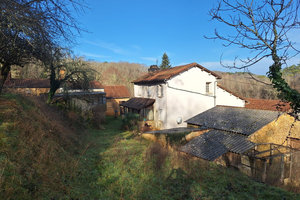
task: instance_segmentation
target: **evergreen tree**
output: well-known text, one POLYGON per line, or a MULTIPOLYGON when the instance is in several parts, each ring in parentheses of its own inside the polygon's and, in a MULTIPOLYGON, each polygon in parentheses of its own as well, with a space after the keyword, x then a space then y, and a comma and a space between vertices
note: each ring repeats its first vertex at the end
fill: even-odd
POLYGON ((170 62, 167 54, 165 52, 162 57, 162 62, 160 66, 160 69, 167 69, 171 68, 170 62))

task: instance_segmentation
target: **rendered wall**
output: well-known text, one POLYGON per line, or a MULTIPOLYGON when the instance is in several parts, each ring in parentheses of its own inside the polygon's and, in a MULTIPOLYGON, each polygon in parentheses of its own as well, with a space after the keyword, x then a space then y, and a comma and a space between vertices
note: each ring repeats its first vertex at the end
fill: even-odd
POLYGON ((216 77, 205 72, 200 69, 195 67, 190 69, 187 71, 178 75, 171 79, 167 83, 167 119, 166 128, 184 127, 188 126, 184 121, 215 106, 214 93, 214 87, 210 87, 212 88, 211 94, 206 94, 206 82, 211 82, 212 85, 216 84, 216 77), (182 124, 177 124, 177 120, 180 118, 182 119, 182 124))
POLYGON ((165 123, 166 125, 167 117, 167 99, 166 84, 158 84, 156 85, 134 85, 134 93, 135 97, 139 97, 155 99, 155 102, 153 107, 154 111, 154 119, 156 128, 161 129, 162 129, 166 128, 165 123), (163 91, 161 98, 157 96, 157 90, 159 86, 162 87, 162 91, 163 91))
POLYGON ((128 98, 117 99, 111 98, 113 99, 106 99, 106 115, 110 116, 114 116, 115 114, 115 110, 119 111, 118 112, 118 115, 120 115, 120 109, 119 105, 121 101, 126 101, 130 99, 128 98))
POLYGON ((217 99, 216 103, 217 105, 230 106, 241 107, 245 107, 245 101, 237 97, 222 89, 217 86, 216 95, 217 96, 216 101, 217 99))

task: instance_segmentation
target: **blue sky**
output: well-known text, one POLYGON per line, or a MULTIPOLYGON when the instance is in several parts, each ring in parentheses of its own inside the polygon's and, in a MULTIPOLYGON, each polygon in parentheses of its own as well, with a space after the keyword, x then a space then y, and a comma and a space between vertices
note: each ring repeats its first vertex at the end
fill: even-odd
MULTIPOLYGON (((89 32, 82 32, 80 37, 77 40, 77 44, 73 49, 77 56, 84 56, 85 58, 101 62, 105 61, 112 62, 124 61, 144 64, 148 66, 156 63, 157 59, 159 65, 163 53, 167 52, 172 66, 195 62, 199 63, 210 70, 229 71, 219 65, 221 54, 224 62, 230 62, 238 55, 242 58, 247 57, 247 53, 236 47, 223 47, 221 41, 217 41, 205 39, 203 35, 212 36, 216 27, 219 32, 229 32, 231 30, 210 19, 208 12, 216 3, 216 1, 184 0, 85 0, 88 7, 78 18, 81 26, 89 32)), ((266 60, 261 63, 251 68, 251 72, 259 74, 266 74, 270 61, 266 60)), ((292 59, 288 64, 296 64, 300 63, 300 56, 292 59)), ((300 42, 299 32, 294 34, 294 38, 300 42)))

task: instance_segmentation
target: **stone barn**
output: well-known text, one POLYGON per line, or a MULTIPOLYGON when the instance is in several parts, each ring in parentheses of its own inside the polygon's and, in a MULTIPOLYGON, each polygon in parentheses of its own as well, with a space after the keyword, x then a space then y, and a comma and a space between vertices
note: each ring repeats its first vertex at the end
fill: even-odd
POLYGON ((300 167, 299 169, 300 154, 297 149, 300 139, 300 122, 294 117, 286 113, 275 111, 232 107, 218 106, 197 115, 187 120, 188 127, 207 129, 207 131, 192 140, 180 148, 181 151, 206 160, 215 161, 221 164, 239 169, 249 175, 255 177, 261 181, 273 183, 279 183, 296 182, 300 180, 300 167))
POLYGON ((130 93, 127 87, 122 85, 118 85, 114 86, 104 86, 104 91, 106 94, 106 107, 107 107, 106 111, 106 115, 111 116, 120 115, 120 103, 125 102, 123 101, 128 101, 130 97, 130 93))

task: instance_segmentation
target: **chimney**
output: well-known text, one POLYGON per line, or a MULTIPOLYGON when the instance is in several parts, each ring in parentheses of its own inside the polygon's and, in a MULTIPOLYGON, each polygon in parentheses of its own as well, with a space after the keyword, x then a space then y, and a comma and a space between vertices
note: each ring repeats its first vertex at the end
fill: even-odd
POLYGON ((65 71, 66 73, 65 69, 60 69, 59 72, 59 79, 64 79, 65 77, 65 71))
POLYGON ((149 69, 148 68, 148 72, 154 72, 160 70, 158 66, 156 65, 151 65, 149 69))

